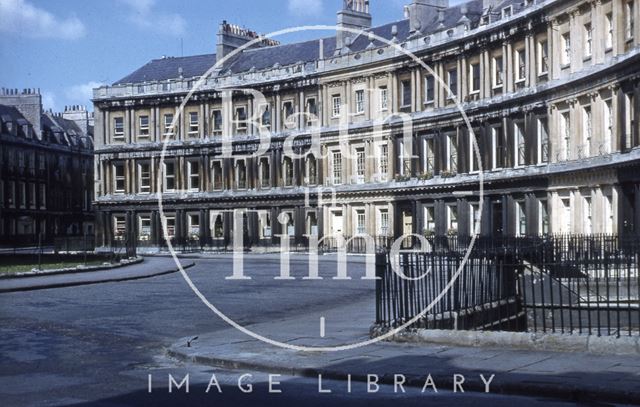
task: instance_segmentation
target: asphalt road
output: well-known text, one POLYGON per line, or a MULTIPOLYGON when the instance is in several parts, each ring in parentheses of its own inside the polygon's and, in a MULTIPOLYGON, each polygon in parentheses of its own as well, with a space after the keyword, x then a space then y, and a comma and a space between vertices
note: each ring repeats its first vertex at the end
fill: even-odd
MULTIPOLYGON (((283 393, 268 394, 265 374, 255 373, 255 388, 252 394, 243 393, 234 385, 238 375, 246 372, 227 372, 199 366, 186 366, 163 356, 164 348, 180 338, 228 328, 227 324, 206 308, 178 273, 143 280, 0 294, 0 399, 5 406, 62 405, 173 405, 187 403, 191 405, 328 405, 346 402, 364 405, 381 405, 401 401, 412 404, 469 405, 484 402, 495 405, 534 404, 544 401, 494 395, 407 392, 396 394, 391 387, 382 386, 377 394, 368 394, 365 388, 348 393, 343 383, 327 383, 336 390, 330 394, 317 393, 317 380, 281 377, 283 393), (167 393, 167 374, 182 378, 187 372, 191 377, 190 395, 179 392, 167 393), (224 394, 203 393, 212 373, 217 373, 224 394), (154 379, 152 393, 147 390, 149 373, 154 379)), ((271 321, 321 310, 329 321, 333 310, 340 305, 369 298, 373 301, 374 282, 360 279, 364 272, 364 264, 350 264, 351 280, 334 280, 335 264, 320 262, 321 280, 302 280, 308 271, 307 264, 293 262, 290 273, 296 280, 274 280, 281 270, 277 258, 245 258, 245 273, 251 280, 226 280, 232 273, 231 259, 196 260, 197 265, 188 271, 195 284, 212 303, 227 315, 243 325, 271 321)))

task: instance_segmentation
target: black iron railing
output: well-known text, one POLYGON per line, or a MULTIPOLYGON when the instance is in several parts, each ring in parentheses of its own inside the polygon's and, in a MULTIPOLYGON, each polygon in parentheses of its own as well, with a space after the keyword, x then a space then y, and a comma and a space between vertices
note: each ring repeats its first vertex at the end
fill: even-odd
POLYGON ((495 329, 543 332, 603 335, 636 335, 640 333, 640 299, 639 290, 640 238, 635 236, 623 237, 607 235, 561 235, 541 237, 478 238, 469 251, 470 237, 447 237, 429 238, 429 243, 418 252, 394 256, 387 254, 383 264, 378 264, 377 305, 377 324, 388 327, 399 326, 419 315, 414 326, 427 328, 491 330, 495 329), (468 251, 468 261, 462 266, 462 260, 468 251))

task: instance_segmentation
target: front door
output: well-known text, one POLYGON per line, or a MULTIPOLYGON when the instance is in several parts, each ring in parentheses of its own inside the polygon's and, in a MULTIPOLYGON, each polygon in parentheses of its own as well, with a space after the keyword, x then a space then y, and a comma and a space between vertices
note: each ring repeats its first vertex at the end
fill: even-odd
POLYGON ((335 211, 337 212, 332 212, 331 234, 335 236, 335 235, 342 234, 343 232, 343 216, 342 211, 335 211))
POLYGON ((403 228, 402 232, 405 237, 403 244, 406 247, 411 247, 413 239, 412 240, 413 226, 413 213, 409 210, 403 210, 402 215, 402 222, 403 228))

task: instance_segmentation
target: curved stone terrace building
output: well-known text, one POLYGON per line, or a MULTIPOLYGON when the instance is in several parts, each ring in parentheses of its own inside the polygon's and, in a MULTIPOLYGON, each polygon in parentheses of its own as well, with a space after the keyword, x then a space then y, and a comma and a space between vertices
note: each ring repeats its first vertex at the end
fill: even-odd
POLYGON ((94 90, 97 230, 99 245, 108 246, 123 238, 150 246, 163 246, 162 222, 158 209, 158 194, 162 194, 168 235, 177 242, 195 241, 212 246, 226 244, 240 227, 247 245, 276 244, 287 235, 293 244, 303 244, 309 236, 361 235, 397 237, 406 234, 512 236, 557 233, 594 234, 625 234, 640 231, 640 137, 638 119, 640 94, 640 1, 631 0, 475 0, 451 7, 446 0, 415 0, 405 8, 405 19, 372 28, 368 0, 345 1, 338 15, 338 26, 362 31, 356 34, 339 30, 335 36, 288 45, 265 39, 225 61, 194 93, 180 116, 177 110, 187 94, 211 66, 242 45, 259 37, 254 32, 223 22, 218 33, 217 54, 154 60, 112 85, 94 90), (271 134, 268 150, 258 150, 260 134, 271 134), (458 99, 470 120, 472 134, 455 104, 458 99), (433 70, 427 70, 395 46, 415 55, 433 70), (168 138, 165 162, 161 162, 162 139, 168 138), (479 193, 480 166, 484 175, 484 196, 479 193), (475 155, 472 133, 479 147, 475 155))

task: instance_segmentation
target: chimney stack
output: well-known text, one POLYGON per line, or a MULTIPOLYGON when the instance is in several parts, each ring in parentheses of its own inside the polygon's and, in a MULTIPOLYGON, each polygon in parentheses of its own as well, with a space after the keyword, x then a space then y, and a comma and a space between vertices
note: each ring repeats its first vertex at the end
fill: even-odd
POLYGON ((65 106, 64 112, 62 114, 62 118, 75 122, 82 131, 85 136, 89 133, 89 114, 85 106, 75 105, 72 106, 65 106))
POLYGON ((449 6, 449 0, 413 0, 412 4, 407 7, 406 12, 408 13, 410 22, 410 36, 419 36, 428 25, 433 23, 437 19, 440 12, 444 12, 449 6))
MULTIPOLYGON (((261 37, 257 32, 246 29, 234 24, 230 24, 225 20, 220 24, 217 36, 217 48, 216 59, 219 61, 232 52, 246 44, 261 37)), ((280 42, 269 38, 263 38, 248 48, 259 48, 280 45, 280 42)))
POLYGON ((337 13, 337 24, 338 28, 336 40, 336 52, 338 53, 350 42, 345 40, 350 37, 352 44, 358 34, 351 31, 344 31, 340 29, 361 30, 366 30, 372 27, 372 17, 370 13, 369 0, 343 0, 343 9, 337 13))
POLYGON ((42 103, 42 98, 38 89, 33 88, 25 89, 20 90, 16 89, 3 89, 0 93, 0 104, 15 107, 31 125, 35 134, 36 134, 39 139, 41 136, 41 117, 43 112, 42 103))

